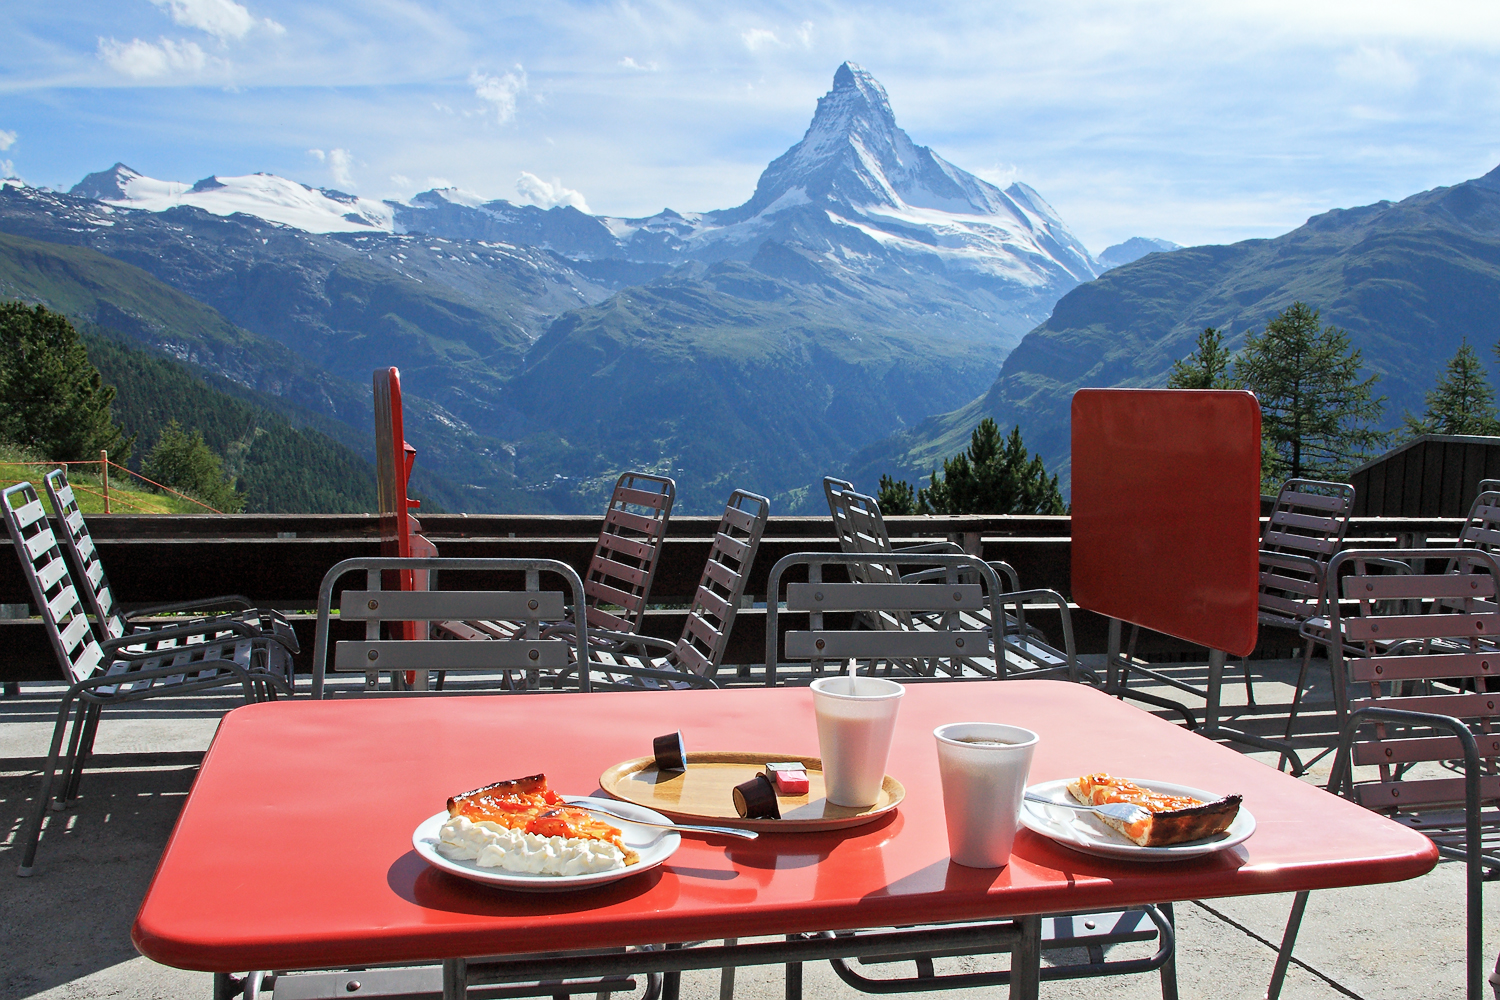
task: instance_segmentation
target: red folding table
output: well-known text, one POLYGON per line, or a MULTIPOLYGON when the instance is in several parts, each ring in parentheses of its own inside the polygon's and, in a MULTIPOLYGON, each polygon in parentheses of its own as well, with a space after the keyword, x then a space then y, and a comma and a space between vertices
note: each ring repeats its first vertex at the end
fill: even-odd
MULTIPOLYGON (((803 688, 282 702, 243 707, 227 715, 212 743, 133 928, 140 952, 165 965, 219 973, 444 962, 449 995, 460 996, 462 983, 549 979, 560 967, 537 953, 986 919, 1015 921, 1011 929, 990 932, 998 951, 1013 946, 1013 996, 1037 996, 1039 915, 1171 901, 1405 880, 1428 872, 1439 857, 1431 840, 1087 687, 1051 680, 908 686, 888 768, 908 789, 900 808, 879 822, 843 832, 765 835, 753 843, 688 835, 663 867, 598 889, 558 894, 519 894, 475 884, 430 868, 411 850, 411 832, 451 795, 495 780, 541 772, 563 793, 588 794, 606 767, 650 752, 651 737, 680 728, 689 748, 817 754, 811 693, 803 688), (1253 836, 1238 848, 1171 864, 1124 863, 1080 854, 1024 830, 1006 869, 977 871, 949 863, 933 731, 940 724, 978 719, 1021 724, 1040 733, 1032 782, 1099 771, 1240 793, 1259 824, 1253 836), (480 967, 463 961, 476 956, 511 956, 480 967)), ((562 974, 626 973, 806 961, 851 953, 844 937, 618 953, 568 961, 562 974)))

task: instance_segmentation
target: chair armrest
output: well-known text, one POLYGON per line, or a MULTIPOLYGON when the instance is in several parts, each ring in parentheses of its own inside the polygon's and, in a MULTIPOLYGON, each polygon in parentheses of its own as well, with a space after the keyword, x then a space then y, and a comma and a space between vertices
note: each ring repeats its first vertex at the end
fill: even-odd
POLYGON ((191 601, 149 606, 133 610, 124 616, 127 621, 163 614, 230 606, 234 607, 238 610, 248 610, 254 607, 252 602, 244 595, 223 595, 221 596, 191 601))
POLYGON ((218 638, 228 631, 238 638, 275 642, 291 653, 298 652, 297 646, 281 636, 263 631, 233 616, 223 616, 218 618, 198 620, 192 623, 130 634, 104 641, 100 648, 106 656, 121 660, 141 660, 163 655, 171 647, 134 651, 127 650, 129 646, 146 645, 156 646, 167 640, 201 637, 211 644, 230 640, 218 638))
MULTIPOLYGON (((1013 591, 1000 595, 996 595, 995 602, 999 605, 1015 603, 1019 612, 1021 606, 1025 601, 1040 599, 1057 606, 1060 615, 1064 641, 1064 651, 1068 666, 1069 679, 1076 682, 1078 678, 1078 669, 1070 607, 1066 599, 1058 592, 1048 589, 1034 589, 1023 591, 1013 591)), ((994 639, 998 652, 1003 636, 997 634, 994 639)))
POLYGON ((599 637, 609 640, 611 645, 616 648, 633 645, 641 648, 643 652, 649 649, 656 649, 665 652, 670 652, 676 648, 676 643, 651 636, 594 628, 589 631, 590 646, 595 645, 594 640, 599 637))
POLYGON ((609 664, 589 661, 590 668, 601 673, 620 674, 643 678, 652 678, 686 685, 692 688, 720 688, 712 678, 668 667, 640 667, 618 664, 609 664))
MULTIPOLYGON (((955 554, 968 554, 964 548, 956 543, 948 541, 924 543, 915 545, 899 547, 893 547, 892 552, 909 554, 914 553, 937 552, 955 554)), ((873 556, 879 553, 869 553, 873 556)))

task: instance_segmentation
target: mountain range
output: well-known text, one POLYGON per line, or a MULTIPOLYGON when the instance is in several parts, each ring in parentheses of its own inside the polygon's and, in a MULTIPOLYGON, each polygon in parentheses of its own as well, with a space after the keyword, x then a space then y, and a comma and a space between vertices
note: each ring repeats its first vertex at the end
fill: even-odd
POLYGON ((887 94, 871 74, 848 62, 838 69, 802 140, 768 166, 749 200, 734 209, 625 219, 482 200, 452 190, 423 192, 405 204, 377 202, 264 174, 207 178, 190 185, 148 179, 122 164, 87 177, 65 195, 10 182, 0 185, 0 232, 90 250, 136 268, 197 304, 153 311, 120 286, 103 293, 79 272, 71 288, 14 290, 85 318, 260 392, 281 396, 363 438, 367 432, 369 371, 389 365, 401 367, 418 464, 459 489, 458 510, 594 510, 621 468, 651 468, 677 477, 683 511, 712 511, 735 485, 770 494, 782 513, 819 508, 817 482, 857 450, 976 397, 1023 335, 1047 316, 1058 297, 1104 270, 1038 193, 1020 183, 1001 190, 918 145, 897 125, 887 94))
POLYGON ((862 451, 853 462, 855 480, 871 486, 885 471, 922 479, 944 457, 963 449, 974 426, 987 415, 1004 427, 1021 425, 1027 444, 1042 455, 1048 468, 1068 480, 1070 396, 1079 387, 1165 386, 1172 363, 1192 352, 1198 332, 1211 325, 1225 334, 1226 347, 1237 349, 1269 319, 1297 300, 1320 310, 1322 321, 1346 330, 1368 373, 1380 375, 1377 391, 1387 397, 1383 426, 1398 427, 1404 412, 1423 413, 1424 399, 1465 339, 1489 359, 1500 333, 1500 169, 1482 177, 1416 194, 1401 200, 1326 212, 1281 237, 1153 253, 1112 269, 1061 297, 1047 320, 1030 332, 1007 358, 990 389, 962 407, 934 417, 862 451))

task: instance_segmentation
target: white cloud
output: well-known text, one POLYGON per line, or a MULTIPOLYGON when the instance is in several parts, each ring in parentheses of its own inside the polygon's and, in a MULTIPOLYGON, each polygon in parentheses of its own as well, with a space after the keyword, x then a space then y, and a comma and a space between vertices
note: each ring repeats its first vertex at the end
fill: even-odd
POLYGON ((18 137, 17 132, 0 129, 0 151, 8 150, 14 144, 18 137))
POLYGON ((1406 90, 1417 82, 1419 77, 1416 68, 1398 53, 1390 49, 1362 45, 1352 53, 1341 58, 1336 65, 1340 75, 1362 86, 1376 86, 1389 89, 1406 90))
POLYGON ((533 205, 546 209, 561 205, 567 205, 585 213, 592 214, 581 192, 565 188, 556 177, 550 184, 531 173, 522 171, 516 186, 519 194, 533 205))
POLYGON ((7 178, 15 178, 15 173, 13 161, 7 159, 5 160, 0 160, 0 177, 7 178))
POLYGON ((774 32, 766 29, 754 28, 741 33, 741 38, 745 45, 750 51, 755 52, 769 45, 780 45, 781 43, 774 32))
MULTIPOLYGON (((151 0, 159 7, 167 8, 174 22, 183 26, 199 29, 223 41, 242 38, 257 25, 256 18, 242 5, 232 0, 151 0)), ((260 22, 275 34, 285 33, 284 27, 268 18, 260 22)))
POLYGON ((527 78, 523 68, 518 64, 513 72, 509 72, 500 77, 489 76, 476 71, 471 73, 468 82, 474 89, 476 96, 493 105, 498 122, 504 124, 514 118, 517 96, 527 89, 527 78))
POLYGON ((798 28, 796 33, 799 41, 803 48, 810 49, 812 45, 814 26, 813 22, 809 21, 804 21, 798 28))
POLYGON ((180 72, 197 73, 207 65, 207 56, 196 43, 162 38, 155 45, 136 38, 127 43, 100 37, 98 41, 98 54, 113 70, 138 79, 157 77, 180 72))
POLYGON ((309 149, 308 153, 314 157, 321 163, 326 163, 330 174, 335 184, 342 188, 356 186, 351 173, 352 157, 347 150, 340 148, 335 148, 325 152, 320 149, 309 149))
POLYGON ((404 189, 412 187, 412 183, 409 178, 402 174, 397 173, 390 176, 390 181, 400 187, 404 189))
POLYGON ((623 68, 647 72, 655 72, 658 68, 658 64, 654 61, 649 62, 644 65, 636 62, 632 57, 626 57, 621 59, 619 65, 623 68))

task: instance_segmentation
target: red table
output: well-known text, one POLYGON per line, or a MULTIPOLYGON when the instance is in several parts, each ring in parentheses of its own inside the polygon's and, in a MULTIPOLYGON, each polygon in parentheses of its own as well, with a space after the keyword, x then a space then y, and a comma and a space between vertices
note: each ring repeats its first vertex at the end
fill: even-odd
POLYGON ((431 870, 410 848, 411 831, 454 793, 499 779, 543 771, 562 793, 589 793, 605 767, 648 752, 651 736, 681 728, 688 748, 817 754, 811 693, 798 688, 267 703, 240 708, 224 717, 134 925, 133 937, 142 954, 167 965, 205 971, 318 968, 409 962, 1024 915, 1404 880, 1430 871, 1439 856, 1428 838, 1084 686, 1051 680, 909 685, 901 711, 889 768, 909 792, 891 818, 845 833, 767 836, 745 843, 689 836, 662 869, 595 890, 551 895, 510 894, 431 870), (1033 782, 1102 770, 1242 794, 1259 827, 1239 849, 1169 865, 1127 864, 1081 855, 1023 830, 1010 865, 999 871, 966 869, 949 863, 932 729, 943 723, 978 719, 1019 723, 1042 735, 1031 775, 1033 782))

